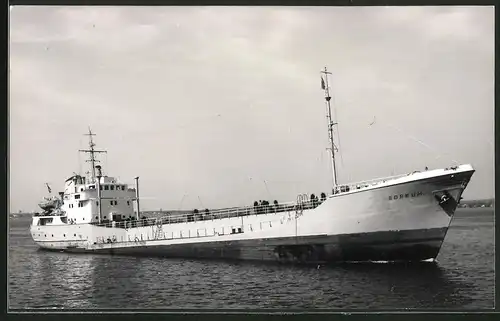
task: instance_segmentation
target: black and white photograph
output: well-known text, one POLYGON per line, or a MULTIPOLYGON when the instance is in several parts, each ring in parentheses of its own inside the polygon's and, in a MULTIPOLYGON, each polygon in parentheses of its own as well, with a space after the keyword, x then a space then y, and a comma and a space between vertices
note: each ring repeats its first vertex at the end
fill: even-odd
POLYGON ((207 310, 270 311, 368 310, 387 311, 493 311, 495 290, 494 47, 494 6, 34 6, 9 6, 8 99, 8 200, 7 307, 9 311, 158 311, 207 310))

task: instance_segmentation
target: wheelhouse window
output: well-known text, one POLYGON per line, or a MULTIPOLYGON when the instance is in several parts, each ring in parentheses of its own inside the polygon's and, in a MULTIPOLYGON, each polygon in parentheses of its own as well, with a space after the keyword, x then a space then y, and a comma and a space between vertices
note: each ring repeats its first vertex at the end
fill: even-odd
POLYGON ((110 185, 110 190, 114 190, 114 185, 110 185))
POLYGON ((95 185, 91 185, 90 184, 89 189, 95 189, 95 185))
POLYGON ((80 199, 80 194, 77 194, 75 195, 74 196, 75 199, 80 199))
POLYGON ((103 189, 103 186, 101 185, 100 184, 99 188, 102 192, 103 189))
POLYGON ((109 185, 104 185, 104 190, 109 190, 109 185))
POLYGON ((125 189, 125 185, 122 185, 121 187, 123 192, 125 189))

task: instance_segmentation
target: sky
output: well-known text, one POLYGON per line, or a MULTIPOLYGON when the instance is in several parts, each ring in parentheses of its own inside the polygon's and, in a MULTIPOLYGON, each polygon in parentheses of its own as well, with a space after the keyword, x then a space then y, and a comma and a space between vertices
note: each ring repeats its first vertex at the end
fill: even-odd
POLYGON ((62 191, 64 180, 76 172, 84 173, 89 167, 79 150, 88 146, 86 131, 91 127, 98 147, 109 152, 100 158, 105 173, 133 185, 135 175, 140 177, 141 206, 143 210, 206 208, 250 205, 256 200, 294 201, 299 193, 327 193, 332 184, 324 96, 321 86, 320 72, 326 65, 332 74, 330 80, 336 130, 338 178, 340 183, 354 182, 430 168, 443 168, 459 163, 471 164, 477 169, 464 195, 465 199, 494 197, 494 7, 95 7, 41 7, 15 6, 10 11, 9 98, 9 154, 10 210, 36 210, 38 201, 47 194, 45 183, 49 183, 54 191, 62 191))

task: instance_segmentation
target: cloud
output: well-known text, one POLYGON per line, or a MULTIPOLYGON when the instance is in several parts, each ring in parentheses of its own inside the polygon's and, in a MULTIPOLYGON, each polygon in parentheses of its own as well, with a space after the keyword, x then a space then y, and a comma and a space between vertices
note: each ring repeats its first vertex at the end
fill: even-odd
POLYGON ((493 195, 492 152, 480 147, 480 142, 491 138, 493 131, 494 9, 486 7, 324 7, 19 7, 10 12, 10 105, 11 149, 12 203, 20 208, 25 201, 34 204, 44 191, 24 188, 49 177, 64 177, 78 166, 73 152, 89 124, 98 134, 98 144, 110 149, 109 169, 121 177, 140 175, 144 192, 156 198, 144 205, 154 207, 176 207, 184 192, 198 193, 207 206, 227 206, 227 196, 236 204, 245 204, 268 194, 262 183, 247 184, 248 175, 264 180, 280 201, 295 199, 295 193, 329 189, 330 181, 324 100, 320 85, 320 71, 326 64, 332 73, 331 84, 341 139, 343 165, 339 165, 341 181, 366 179, 425 167, 447 167, 453 157, 477 164, 477 183, 470 182, 468 195, 493 195), (436 160, 437 155, 390 128, 389 124, 395 124, 407 133, 450 155, 436 160), (44 144, 58 141, 58 155, 43 154, 44 144), (32 153, 42 171, 31 171, 25 153, 32 153), (367 126, 376 114, 377 126, 367 126), (279 182, 301 182, 294 185, 279 182))

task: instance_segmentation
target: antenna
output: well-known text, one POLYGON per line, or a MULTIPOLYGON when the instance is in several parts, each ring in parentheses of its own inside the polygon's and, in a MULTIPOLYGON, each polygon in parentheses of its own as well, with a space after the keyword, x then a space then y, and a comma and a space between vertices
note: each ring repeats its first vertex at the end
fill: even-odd
POLYGON ((51 189, 48 183, 45 183, 45 184, 47 187, 49 194, 51 193, 51 189))
POLYGON ((90 154, 90 158, 85 162, 91 162, 91 182, 95 182, 96 174, 95 162, 96 163, 101 161, 95 159, 95 153, 107 153, 107 151, 101 150, 96 150, 94 149, 95 145, 92 136, 96 136, 94 135, 89 126, 89 133, 83 135, 89 136, 89 149, 85 150, 79 150, 79 152, 89 153, 90 154))
POLYGON ((331 108, 330 100, 331 99, 328 82, 328 75, 331 75, 331 72, 328 72, 326 67, 321 72, 325 77, 321 76, 321 86, 325 93, 325 99, 327 107, 327 115, 326 115, 328 122, 328 132, 329 140, 331 145, 330 148, 331 154, 332 176, 334 189, 338 185, 336 169, 335 156, 335 151, 338 150, 334 143, 333 128, 334 125, 338 125, 332 121, 331 108))

